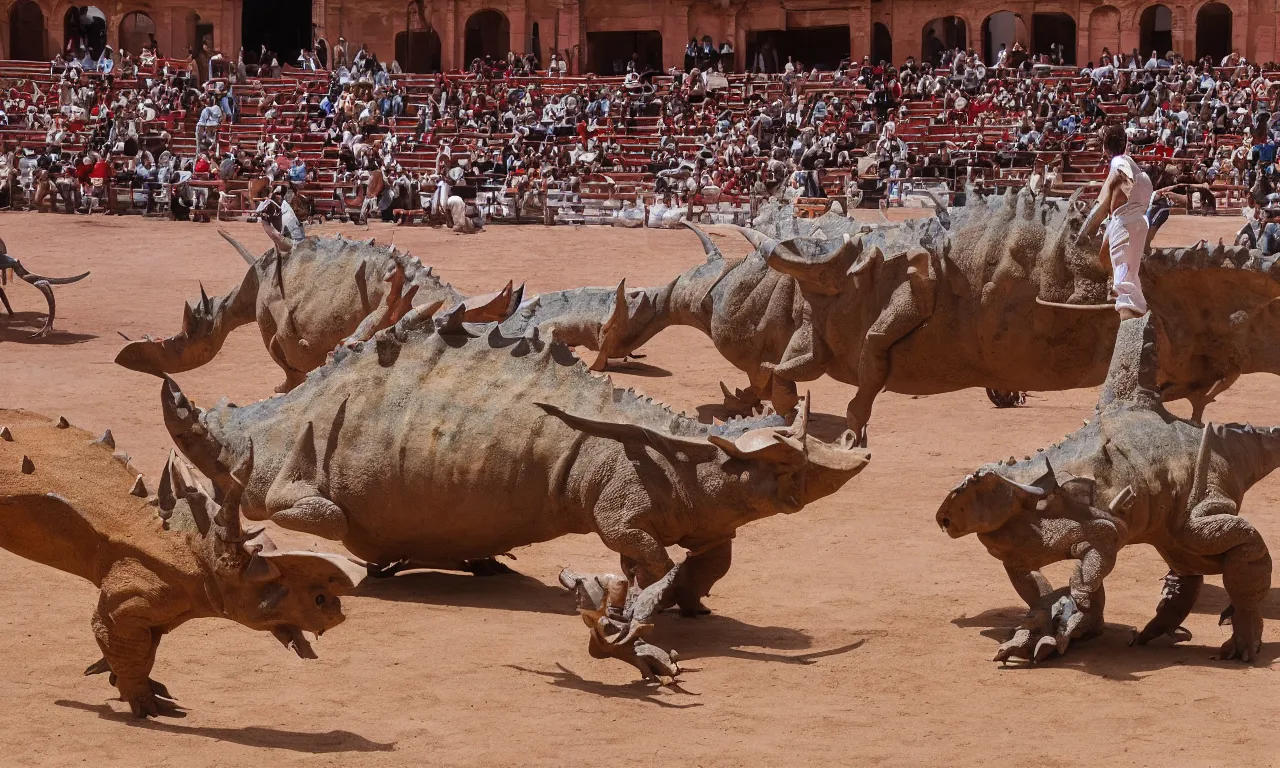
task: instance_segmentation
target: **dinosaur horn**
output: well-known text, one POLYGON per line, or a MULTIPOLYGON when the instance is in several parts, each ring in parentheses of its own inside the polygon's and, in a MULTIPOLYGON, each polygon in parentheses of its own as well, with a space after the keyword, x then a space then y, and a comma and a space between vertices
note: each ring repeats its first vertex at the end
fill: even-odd
POLYGON ((51 285, 65 285, 75 283, 89 276, 91 272, 87 272, 71 277, 49 277, 30 272, 16 259, 9 257, 7 266, 21 279, 31 284, 39 282, 46 282, 51 285))
POLYGON ((237 251, 247 264, 254 265, 257 260, 246 248, 223 229, 217 229, 218 233, 237 251))
POLYGON ((228 552, 242 552, 243 534, 239 509, 242 495, 252 473, 254 458, 254 444, 250 438, 247 454, 243 460, 230 474, 230 480, 227 484, 221 506, 214 520, 219 529, 216 539, 228 552))
POLYGON ((1042 497, 1047 495, 1048 491, 1035 485, 1026 485, 1012 480, 998 472, 992 472, 991 474, 1013 488, 1024 493, 1037 497, 1042 497))
POLYGON ((708 234, 695 225, 687 221, 681 220, 682 224, 693 232, 699 239, 701 243, 708 261, 720 260, 724 257, 720 250, 710 238, 708 234))
POLYGON ((779 245, 779 241, 769 237, 756 230, 734 225, 734 228, 748 240, 755 249, 767 253, 771 253, 776 246, 779 245))

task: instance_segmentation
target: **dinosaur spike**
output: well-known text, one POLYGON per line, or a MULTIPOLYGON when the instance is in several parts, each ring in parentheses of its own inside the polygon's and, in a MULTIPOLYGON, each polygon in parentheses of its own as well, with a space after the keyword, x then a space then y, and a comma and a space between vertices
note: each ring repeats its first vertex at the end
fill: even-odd
POLYGON ((459 303, 456 308, 445 316, 438 326, 438 332, 442 334, 454 334, 461 333, 464 329, 463 323, 466 310, 465 304, 459 303))
POLYGON ((11 430, 6 426, 2 426, 4 427, 0 427, 0 440, 8 442, 12 442, 13 438, 11 430))
POLYGON ((201 312, 207 314, 211 314, 211 310, 212 304, 211 300, 203 286, 202 282, 199 282, 200 292, 201 296, 200 305, 201 312))
POLYGON ((142 475, 138 475, 130 492, 130 495, 141 498, 147 498, 148 494, 142 475))
POLYGON ((106 429, 97 442, 98 442, 106 446, 111 449, 115 449, 116 445, 113 435, 110 429, 106 429))
POLYGON ((28 475, 33 474, 35 470, 34 464, 28 456, 24 455, 22 461, 21 468, 21 472, 28 475))
POLYGON ((70 424, 68 420, 63 416, 59 416, 56 424, 57 428, 64 429, 69 428, 70 424))
POLYGON ((112 458, 118 461, 127 467, 131 460, 131 456, 127 453, 123 451, 117 451, 112 454, 112 458))

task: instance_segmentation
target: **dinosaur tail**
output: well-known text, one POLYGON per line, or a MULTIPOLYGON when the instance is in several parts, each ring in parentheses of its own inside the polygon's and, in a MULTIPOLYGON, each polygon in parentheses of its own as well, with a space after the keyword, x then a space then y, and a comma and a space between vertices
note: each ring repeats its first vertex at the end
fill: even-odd
MULTIPOLYGON (((22 558, 43 564, 97 583, 96 570, 96 556, 101 538, 97 532, 66 499, 54 493, 0 493, 0 547, 22 558)), ((4 484, 4 477, 0 474, 0 484, 4 484)))
MULTIPOLYGON (((1225 457, 1242 492, 1261 480, 1280 466, 1280 427, 1255 427, 1250 424, 1207 424, 1204 441, 1197 462, 1196 486, 1204 486, 1207 481, 1202 481, 1200 475, 1207 472, 1208 458, 1206 454, 1209 448, 1225 457)), ((1191 494, 1194 502, 1197 490, 1203 496, 1204 488, 1194 487, 1191 494)))

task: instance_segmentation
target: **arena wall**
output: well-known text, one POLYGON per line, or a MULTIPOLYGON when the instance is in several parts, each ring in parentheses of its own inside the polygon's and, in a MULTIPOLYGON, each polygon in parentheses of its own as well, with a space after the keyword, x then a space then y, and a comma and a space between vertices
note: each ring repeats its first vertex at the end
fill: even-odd
MULTIPOLYGON (((1169 29, 1153 30, 1148 20, 1164 13, 1150 0, 1101 3, 1084 0, 949 2, 941 0, 567 0, 426 0, 420 17, 417 5, 395 0, 311 0, 313 37, 335 42, 340 35, 356 47, 363 41, 385 61, 396 57, 396 35, 420 28, 424 16, 440 41, 440 65, 446 70, 464 68, 468 51, 466 25, 474 14, 495 10, 505 22, 504 48, 527 53, 536 45, 545 62, 552 48, 572 51, 572 68, 582 72, 587 65, 587 45, 592 32, 639 32, 660 34, 662 66, 681 66, 687 40, 709 34, 717 46, 727 40, 734 44, 736 69, 748 68, 748 50, 753 33, 818 28, 848 27, 849 51, 854 58, 873 54, 875 25, 883 25, 881 41, 892 46, 892 59, 899 64, 908 56, 921 57, 927 42, 926 27, 943 28, 939 20, 951 16, 963 24, 949 24, 956 39, 982 53, 989 38, 987 21, 996 14, 1010 12, 999 25, 1028 49, 1048 38, 1074 41, 1069 47, 1079 65, 1096 59, 1102 48, 1127 51, 1157 40, 1188 56, 1222 46, 1260 62, 1278 60, 1275 5, 1257 0, 1204 0, 1165 3, 1169 29), (1215 14, 1218 26, 1203 26, 1215 14)), ((233 59, 241 44, 243 0, 100 0, 97 6, 107 18, 108 42, 119 50, 121 21, 134 12, 144 13, 154 24, 163 54, 181 56, 196 43, 197 33, 211 37, 213 47, 233 59)), ((9 59, 17 46, 31 52, 31 37, 42 38, 44 58, 52 57, 62 46, 63 18, 72 4, 64 0, 0 0, 0 54, 9 59), (32 7, 28 3, 39 8, 41 21, 36 21, 32 7)), ((491 28, 485 45, 494 44, 491 28)))

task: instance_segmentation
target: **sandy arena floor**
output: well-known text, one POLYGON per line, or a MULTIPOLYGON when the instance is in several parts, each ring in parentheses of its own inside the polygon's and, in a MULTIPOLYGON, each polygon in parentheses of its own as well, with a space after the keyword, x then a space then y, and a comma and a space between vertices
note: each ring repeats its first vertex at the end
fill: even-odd
MULTIPOLYGON (((664 614, 655 641, 679 650, 688 671, 679 690, 645 688, 628 665, 587 656, 587 633, 554 578, 562 566, 615 571, 618 561, 595 537, 572 537, 517 551, 520 576, 484 579, 432 571, 374 583, 346 601, 348 621, 317 645, 320 661, 302 662, 267 635, 224 621, 194 621, 164 640, 155 672, 191 712, 184 720, 135 721, 104 679, 80 674, 99 654, 88 627, 96 593, 88 583, 0 552, 0 765, 292 766, 773 765, 1263 766, 1280 764, 1280 679, 1273 665, 1280 647, 1280 598, 1263 605, 1268 624, 1261 661, 1252 667, 1209 660, 1229 631, 1215 624, 1227 598, 1214 577, 1188 623, 1196 638, 1181 646, 1125 647, 1129 628, 1151 617, 1166 568, 1148 546, 1126 549, 1108 581, 1108 632, 1059 660, 1033 668, 1002 668, 989 658, 1023 610, 998 564, 973 537, 952 542, 934 524, 935 509, 953 484, 984 461, 1029 453, 1075 429, 1094 406, 1094 390, 1035 394, 1026 408, 997 411, 977 389, 923 399, 885 393, 878 401, 871 433, 872 465, 838 494, 791 517, 774 517, 740 531, 732 570, 707 601, 716 614, 695 621, 664 614)), ((160 380, 113 365, 121 337, 178 330, 183 299, 198 295, 198 279, 212 296, 237 283, 246 266, 211 226, 97 217, 3 214, 0 235, 29 268, 54 275, 93 270, 89 280, 58 290, 58 334, 40 344, 22 340, 45 311, 41 295, 22 283, 8 290, 20 322, 0 321, 0 403, 66 417, 89 430, 109 428, 148 478, 156 478, 170 446, 159 412, 160 380)), ((692 233, 500 226, 473 238, 440 231, 323 227, 409 248, 464 291, 490 291, 514 276, 536 291, 627 280, 633 286, 664 282, 703 257, 692 233)), ((613 375, 683 409, 718 415, 718 379, 739 386, 743 380, 695 330, 675 328, 648 346, 645 375, 613 375)), ((268 396, 283 376, 267 356, 255 325, 236 331, 213 364, 178 377, 185 391, 204 406, 225 395, 240 403, 268 396)), ((1280 379, 1253 374, 1210 407, 1210 418, 1280 425, 1280 379)), ((1280 542, 1280 473, 1252 490, 1245 512, 1274 544, 1280 542)), ((815 416, 825 438, 839 432, 850 388, 824 380, 813 387, 815 416)), ((1238 221, 1178 218, 1161 235, 1167 244, 1228 234, 1238 221)), ((269 244, 256 224, 228 227, 257 253, 269 244)), ((741 253, 743 241, 724 238, 726 252, 741 253)), ((1061 584, 1067 564, 1049 572, 1061 584)))

